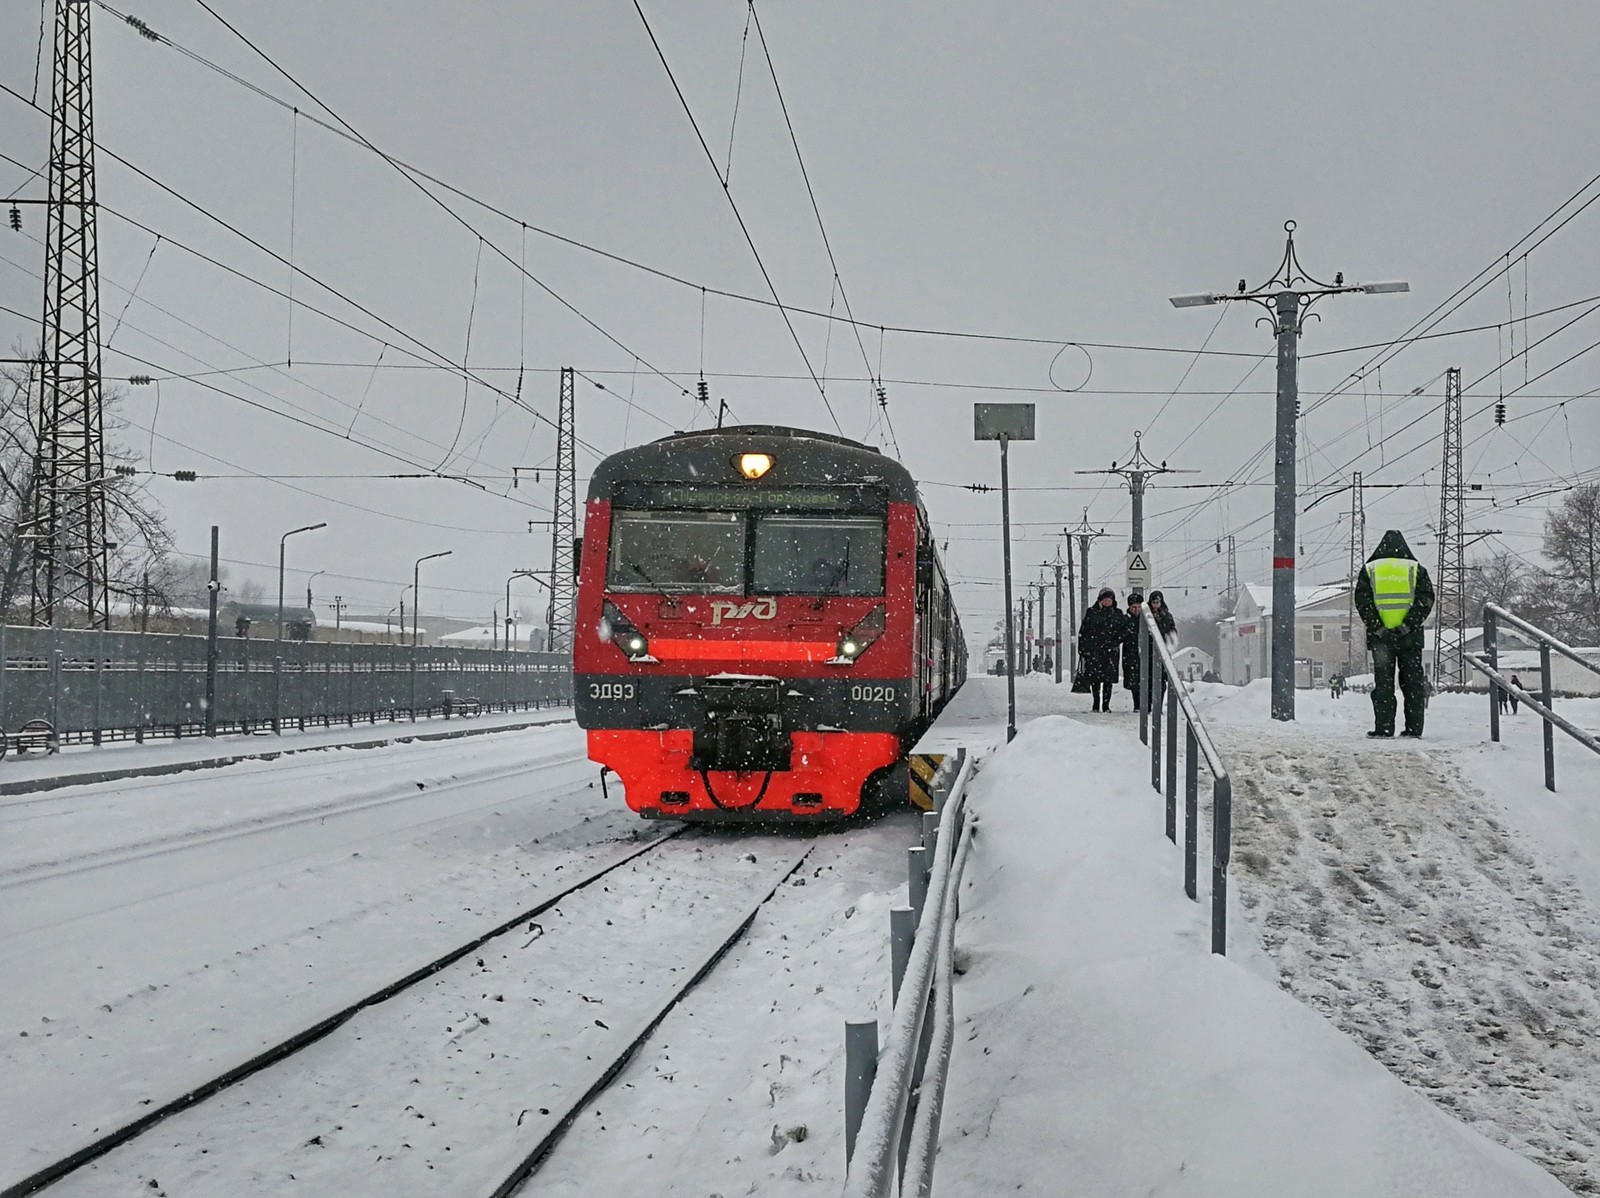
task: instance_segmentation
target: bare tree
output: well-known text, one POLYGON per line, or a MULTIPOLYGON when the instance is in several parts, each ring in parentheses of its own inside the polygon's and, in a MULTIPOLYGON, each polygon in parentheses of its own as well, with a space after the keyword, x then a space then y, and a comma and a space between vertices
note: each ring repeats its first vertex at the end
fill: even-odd
POLYGON ((1522 558, 1509 550, 1503 550, 1489 555, 1475 558, 1467 565, 1465 583, 1466 612, 1470 621, 1479 620, 1484 604, 1491 602, 1508 609, 1515 609, 1533 591, 1538 579, 1538 572, 1522 558))
POLYGON ((1545 519, 1542 553, 1553 564, 1550 573, 1556 609, 1561 615, 1557 628, 1558 635, 1590 644, 1600 644, 1600 483, 1575 488, 1545 519))
MULTIPOLYGON (((0 612, 8 612, 26 600, 30 548, 19 532, 32 510, 37 452, 36 414, 40 408, 38 366, 0 367, 0 612)), ((113 596, 137 603, 143 595, 145 577, 160 575, 172 548, 172 535, 162 513, 134 476, 116 473, 116 466, 132 466, 135 456, 115 440, 124 425, 114 417, 120 391, 107 390, 104 400, 106 478, 103 483, 107 506, 107 536, 117 547, 109 554, 107 586, 113 596)))

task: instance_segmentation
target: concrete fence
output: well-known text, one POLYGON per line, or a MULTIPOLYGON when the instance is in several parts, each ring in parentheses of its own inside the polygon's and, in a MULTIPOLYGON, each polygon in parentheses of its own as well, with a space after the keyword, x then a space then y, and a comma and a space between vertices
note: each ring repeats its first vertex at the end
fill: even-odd
POLYGON ((31 721, 47 721, 54 738, 62 743, 183 736, 393 720, 567 704, 571 703, 571 660, 565 655, 479 649, 285 641, 262 639, 0 626, 0 726, 13 735, 31 721))

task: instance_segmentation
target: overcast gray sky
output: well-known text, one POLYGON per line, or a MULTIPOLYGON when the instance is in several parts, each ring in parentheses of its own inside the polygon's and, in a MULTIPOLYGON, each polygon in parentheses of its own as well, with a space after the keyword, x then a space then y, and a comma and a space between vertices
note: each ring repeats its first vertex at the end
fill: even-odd
MULTIPOLYGON (((290 588, 319 568, 319 602, 339 592, 366 614, 393 608, 421 553, 454 550, 428 569, 423 608, 486 619, 510 569, 548 564, 548 514, 554 431, 492 390, 426 364, 468 357, 478 376, 554 417, 559 366, 579 368, 580 489, 598 454, 712 419, 691 397, 700 371, 738 419, 834 429, 892 447, 867 378, 882 373, 898 451, 925 486, 970 629, 982 636, 999 613, 998 496, 960 489, 999 476, 994 446, 971 443, 971 403, 1011 398, 1038 403, 1040 441, 1013 451, 1017 556, 1031 577, 1082 512, 1111 535, 1097 546, 1095 580, 1117 583, 1129 516, 1125 490, 1073 472, 1125 460, 1140 429, 1150 456, 1193 471, 1151 491, 1145 537, 1179 612, 1208 605, 1224 578, 1217 537, 1236 533, 1242 581, 1269 578, 1272 340, 1246 305, 1174 311, 1167 296, 1263 281, 1278 262, 1287 218, 1313 275, 1411 281, 1410 295, 1334 297, 1302 340, 1305 404, 1350 381, 1301 425, 1303 505, 1364 470, 1367 492, 1368 529, 1403 528, 1433 557, 1443 369, 1463 367, 1469 417, 1513 388, 1503 429, 1485 412, 1466 423, 1468 481, 1487 484, 1467 520, 1532 556, 1547 499, 1516 498, 1600 473, 1600 352, 1535 377, 1600 339, 1600 312, 1522 317, 1600 294, 1600 204, 1585 210, 1440 326, 1489 330, 1416 344, 1353 383, 1376 350, 1329 353, 1397 338, 1600 173, 1593 76, 1600 45, 1592 2, 970 4, 762 3, 756 9, 858 329, 794 314, 803 356, 776 308, 709 292, 771 299, 718 176, 722 171, 783 303, 823 313, 845 311, 746 3, 642 0, 643 11, 716 161, 708 161, 632 0, 555 4, 209 0, 218 13, 378 148, 502 210, 500 216, 430 184, 459 222, 376 154, 313 123, 338 124, 194 0, 124 0, 94 12, 95 107, 100 142, 192 203, 192 208, 102 153, 99 164, 106 375, 234 371, 127 391, 124 438, 157 471, 312 477, 150 483, 188 553, 202 554, 215 521, 228 560, 272 565, 282 530, 326 519, 330 528, 292 542, 290 588), (277 104, 121 22, 122 11, 283 102, 277 104), (405 471, 404 460, 480 482, 334 478, 405 471), (289 269, 201 213, 221 218, 296 266, 292 329, 289 269), (676 282, 546 236, 548 231, 677 277, 676 282), (539 481, 508 490, 512 466, 545 467, 539 481), (996 335, 1007 341, 894 332, 898 327, 996 335), (1074 340, 1188 351, 1066 348, 1074 340)), ((1301 580, 1326 581, 1344 573, 1349 496, 1337 495, 1301 517, 1301 580)), ((42 221, 29 209, 24 236, 0 229, 0 306, 39 311, 42 221)), ((3 0, 0 82, 33 97, 40 5, 3 0)), ((46 156, 47 120, 1 93, 0 152, 33 168, 46 156)), ((0 313, 0 341, 31 345, 38 323, 0 313)), ((0 159, 0 196, 29 173, 0 159)), ((48 105, 49 44, 36 93, 48 105)))

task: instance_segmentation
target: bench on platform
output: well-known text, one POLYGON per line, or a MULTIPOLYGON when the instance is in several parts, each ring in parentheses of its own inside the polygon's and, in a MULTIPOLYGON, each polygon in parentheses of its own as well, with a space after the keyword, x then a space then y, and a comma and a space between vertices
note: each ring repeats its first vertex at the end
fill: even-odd
POLYGON ((41 750, 48 754, 59 752, 59 739, 53 725, 46 719, 33 719, 26 722, 16 731, 0 728, 0 759, 9 752, 24 753, 30 750, 41 750))

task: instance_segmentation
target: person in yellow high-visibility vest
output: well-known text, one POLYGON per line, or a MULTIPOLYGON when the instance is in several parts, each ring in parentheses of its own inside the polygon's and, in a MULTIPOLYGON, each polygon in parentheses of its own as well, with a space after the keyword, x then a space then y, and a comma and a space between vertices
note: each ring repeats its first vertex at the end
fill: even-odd
POLYGON ((1427 685, 1422 662, 1425 622, 1435 603, 1434 589, 1426 569, 1418 563, 1400 531, 1387 530, 1355 582, 1355 605, 1365 624, 1366 638, 1374 669, 1372 699, 1375 726, 1369 737, 1385 738, 1394 736, 1397 703, 1395 692, 1396 670, 1404 702, 1404 726, 1401 736, 1421 737, 1423 730, 1427 685))

